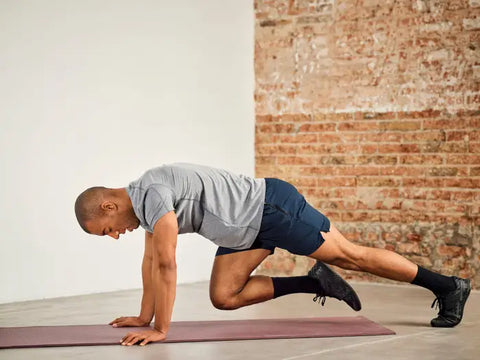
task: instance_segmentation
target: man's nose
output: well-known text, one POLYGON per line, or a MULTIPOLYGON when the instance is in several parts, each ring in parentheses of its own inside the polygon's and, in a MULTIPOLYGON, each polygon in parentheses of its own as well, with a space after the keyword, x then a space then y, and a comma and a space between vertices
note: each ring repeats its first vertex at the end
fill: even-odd
POLYGON ((119 235, 118 231, 113 232, 113 231, 108 234, 108 235, 113 238, 117 240, 119 239, 119 235))

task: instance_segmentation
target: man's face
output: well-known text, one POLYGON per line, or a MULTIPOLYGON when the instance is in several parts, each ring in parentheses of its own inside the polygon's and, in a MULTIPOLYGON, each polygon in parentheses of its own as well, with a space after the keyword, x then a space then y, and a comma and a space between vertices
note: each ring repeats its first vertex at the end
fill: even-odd
POLYGON ((107 235, 113 238, 118 240, 121 234, 125 234, 126 231, 132 231, 138 227, 140 223, 136 216, 129 214, 123 214, 116 210, 108 210, 102 215, 93 220, 87 222, 86 225, 87 228, 90 233, 101 236, 107 235))

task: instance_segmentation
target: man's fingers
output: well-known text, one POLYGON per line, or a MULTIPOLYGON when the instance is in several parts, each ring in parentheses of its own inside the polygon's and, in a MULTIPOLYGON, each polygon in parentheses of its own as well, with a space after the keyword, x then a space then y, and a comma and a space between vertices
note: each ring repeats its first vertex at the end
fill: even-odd
POLYGON ((145 335, 140 334, 136 333, 128 333, 122 340, 122 345, 132 345, 141 340, 145 338, 145 335))
POLYGON ((137 335, 134 333, 130 333, 132 332, 128 333, 122 338, 122 344, 125 343, 127 343, 129 339, 130 340, 133 336, 137 335))
POLYGON ((116 319, 113 323, 112 321, 112 326, 117 327, 129 326, 133 325, 131 319, 125 318, 119 318, 121 319, 116 319))
POLYGON ((108 324, 111 325, 115 324, 124 319, 126 318, 124 317, 121 317, 117 318, 108 324))
POLYGON ((133 345, 144 338, 146 336, 144 336, 140 334, 133 336, 127 343, 127 346, 129 346, 133 345))
POLYGON ((143 346, 147 344, 151 341, 149 337, 146 337, 140 344, 140 346, 143 346))
POLYGON ((131 340, 134 336, 130 335, 131 336, 126 336, 122 341, 122 345, 128 345, 131 340))

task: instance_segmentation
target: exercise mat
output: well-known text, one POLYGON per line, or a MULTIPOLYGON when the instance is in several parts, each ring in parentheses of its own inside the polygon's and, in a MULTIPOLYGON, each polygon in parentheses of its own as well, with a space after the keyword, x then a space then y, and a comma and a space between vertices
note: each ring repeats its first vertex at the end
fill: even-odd
MULTIPOLYGON (((356 317, 330 317, 244 320, 210 321, 186 321, 172 322, 167 338, 164 342, 188 342, 211 341, 269 339, 308 338, 354 336, 390 335, 396 333, 362 316, 356 317)), ((66 346, 105 345, 119 345, 122 338, 129 332, 140 331, 150 329, 149 327, 129 327, 115 328, 109 325, 70 325, 66 326, 0 327, 0 349, 15 348, 66 346)))

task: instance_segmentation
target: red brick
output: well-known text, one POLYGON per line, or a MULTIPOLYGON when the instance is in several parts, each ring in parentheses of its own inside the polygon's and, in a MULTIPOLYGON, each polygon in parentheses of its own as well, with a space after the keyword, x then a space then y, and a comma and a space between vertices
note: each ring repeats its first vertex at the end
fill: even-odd
POLYGON ((403 186, 418 187, 439 187, 443 186, 443 179, 427 178, 416 178, 418 177, 412 178, 404 177, 402 178, 403 186))
POLYGON ((330 176, 335 175, 335 167, 329 166, 310 166, 308 167, 302 167, 300 168, 298 173, 302 176, 323 175, 328 175, 330 176))
POLYGON ((332 193, 331 193, 333 197, 339 198, 352 197, 356 194, 356 190, 353 188, 348 188, 345 187, 341 188, 337 188, 333 189, 332 193))
POLYGON ((317 141, 320 143, 339 143, 343 142, 342 136, 340 135, 333 134, 329 133, 331 134, 324 134, 318 135, 318 137, 317 141))
POLYGON ((382 122, 379 123, 379 128, 384 131, 409 131, 420 130, 421 128, 421 122, 419 121, 408 121, 402 120, 404 121, 382 122))
POLYGON ((395 120, 397 117, 397 115, 399 113, 393 112, 378 113, 372 112, 355 112, 354 115, 354 119, 357 120, 395 120))
POLYGON ((456 176, 458 173, 459 169, 455 167, 436 167, 434 168, 430 168, 427 173, 427 175, 432 176, 456 176))
POLYGON ((302 123, 312 121, 312 117, 310 115, 306 114, 286 114, 278 116, 278 121, 283 122, 300 122, 302 123))
POLYGON ((311 188, 303 190, 302 189, 302 193, 307 197, 318 198, 322 198, 327 199, 331 198, 331 189, 314 188, 311 188))
POLYGON ((423 127, 425 129, 464 129, 469 128, 470 124, 468 121, 465 121, 460 119, 454 118, 450 118, 452 119, 430 120, 424 120, 423 127))
POLYGON ((294 145, 273 145, 267 144, 269 145, 256 145, 256 151, 258 155, 272 155, 295 154, 297 149, 298 148, 294 145))
POLYGON ((463 142, 450 142, 446 143, 442 143, 439 149, 439 151, 446 153, 466 153, 468 148, 468 147, 467 143, 463 142))
POLYGON ((299 132, 318 132, 331 131, 335 131, 336 127, 336 123, 308 123, 300 125, 299 132))
POLYGON ((440 189, 441 190, 432 190, 428 191, 426 197, 427 199, 436 200, 450 200, 452 195, 452 192, 448 190, 444 190, 440 189))
POLYGON ((469 139, 474 140, 469 136, 470 132, 468 131, 448 131, 446 134, 446 140, 449 141, 465 141, 465 139, 469 139))
POLYGON ((399 186, 401 183, 401 179, 397 179, 389 177, 361 177, 357 179, 357 186, 378 187, 386 186, 390 187, 395 186, 399 186))
POLYGON ((379 168, 379 175, 402 176, 424 176, 426 173, 426 169, 422 167, 417 167, 395 166, 389 166, 387 167, 383 167, 379 168))
POLYGON ((469 146, 469 152, 472 153, 480 153, 480 142, 476 143, 470 143, 469 146))
POLYGON ((335 147, 336 153, 342 153, 340 154, 349 153, 357 153, 359 149, 359 145, 357 144, 337 144, 335 147))
POLYGON ((408 132, 401 135, 401 140, 404 142, 412 142, 435 141, 445 141, 446 139, 445 132, 442 130, 424 130, 420 132, 408 132))
POLYGON ((356 166, 352 167, 351 166, 347 167, 339 167, 335 168, 335 175, 347 176, 352 175, 358 175, 356 176, 365 175, 379 175, 379 168, 368 166, 356 166))
POLYGON ((367 221, 372 222, 379 221, 380 219, 380 214, 375 212, 345 212, 341 214, 341 220, 344 221, 367 221))
POLYGON ((378 152, 381 153, 412 153, 419 152, 419 146, 415 144, 395 144, 391 145, 390 144, 386 145, 378 145, 378 152))
POLYGON ((278 137, 278 141, 285 144, 286 143, 313 143, 317 142, 317 135, 315 134, 307 134, 303 133, 305 134, 287 135, 279 135, 278 137))
POLYGON ((347 186, 355 186, 356 184, 356 178, 354 177, 331 177, 329 178, 323 177, 318 179, 317 178, 317 182, 316 186, 323 187, 328 187, 347 186))
POLYGON ((469 140, 473 142, 478 141, 480 141, 480 130, 476 130, 474 131, 470 131, 468 132, 468 136, 469 140))
POLYGON ((392 156, 377 155, 373 156, 358 156, 357 159, 357 163, 360 164, 377 164, 381 165, 385 164, 392 165, 397 164, 397 156, 392 156))
POLYGON ((444 186, 447 187, 452 187, 473 188, 480 188, 480 179, 472 179, 457 178, 453 179, 445 179, 444 182, 444 186))
POLYGON ((353 156, 332 155, 331 155, 327 156, 322 156, 318 158, 318 164, 327 165, 352 165, 356 163, 356 158, 353 156))
POLYGON ((448 213, 467 213, 468 209, 467 205, 461 204, 449 203, 451 204, 444 204, 442 211, 444 211, 448 213))
POLYGON ((255 164, 258 165, 275 165, 276 163, 276 157, 270 156, 261 156, 257 155, 255 158, 255 164))
POLYGON ((319 119, 320 120, 337 122, 340 121, 344 121, 353 120, 353 113, 349 113, 345 112, 343 113, 332 113, 314 114, 314 118, 315 120, 319 119))
POLYGON ((432 165, 436 165, 443 164, 443 156, 441 155, 425 155, 409 154, 407 155, 400 155, 399 157, 400 161, 398 161, 402 164, 415 164, 432 165))
POLYGON ((295 127, 293 123, 287 124, 276 123, 274 124, 260 124, 256 126, 256 131, 262 133, 290 133, 295 131, 295 127))
POLYGON ((317 158, 312 156, 278 156, 277 159, 277 164, 280 165, 316 165, 318 162, 317 158))
POLYGON ((475 195, 478 194, 480 195, 480 191, 476 192, 472 191, 445 191, 446 193, 450 193, 452 202, 453 201, 472 201, 475 199, 475 195))
POLYGON ((306 144, 302 144, 298 146, 298 154, 322 154, 335 153, 336 151, 335 145, 325 144, 312 144, 304 145, 306 144))
POLYGON ((272 122, 272 115, 257 115, 256 117, 256 121, 257 123, 261 123, 272 122))
POLYGON ((277 138, 276 136, 272 134, 260 133, 256 133, 255 138, 256 144, 273 144, 277 142, 277 138))
POLYGON ((480 165, 480 155, 473 155, 467 154, 455 155, 447 154, 446 159, 447 164, 467 164, 480 165))
POLYGON ((402 138, 402 134, 393 132, 374 132, 372 133, 365 133, 359 134, 359 140, 362 142, 400 142, 402 138))
POLYGON ((400 190, 397 188, 393 189, 389 188, 385 188, 387 189, 382 189, 378 191, 378 193, 379 197, 390 198, 396 199, 400 197, 400 190))
POLYGON ((360 150, 359 148, 361 154, 372 154, 377 152, 378 150, 378 145, 360 145, 360 150))
POLYGON ((355 122, 342 122, 338 124, 338 130, 341 131, 364 131, 375 130, 379 130, 379 126, 377 122, 353 121, 355 122))
MULTIPOLYGON (((415 189, 406 188, 401 190, 400 191, 400 195, 402 198, 409 199, 426 199, 427 197, 427 191, 423 189, 413 188, 415 189)), ((404 203, 405 207, 407 207, 409 203, 404 203)))
POLYGON ((471 167, 470 170, 470 176, 480 176, 480 167, 471 167))

